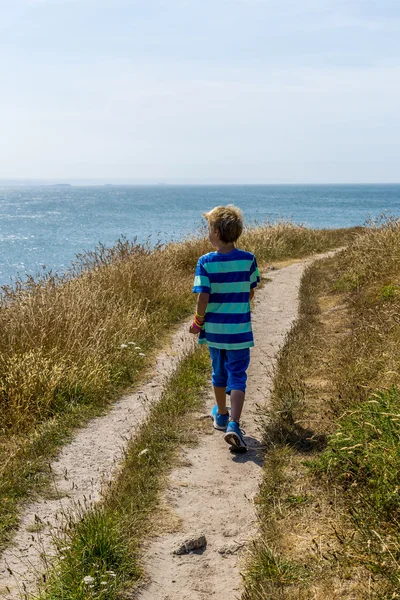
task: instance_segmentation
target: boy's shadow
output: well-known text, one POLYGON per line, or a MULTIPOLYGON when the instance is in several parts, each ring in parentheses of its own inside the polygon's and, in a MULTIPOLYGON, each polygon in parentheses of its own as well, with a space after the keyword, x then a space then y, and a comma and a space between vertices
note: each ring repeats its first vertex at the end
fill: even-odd
POLYGON ((265 430, 265 438, 275 445, 288 446, 295 449, 298 453, 307 454, 323 451, 327 445, 327 436, 323 433, 317 433, 310 429, 303 427, 298 423, 293 426, 281 426, 277 428, 272 427, 265 430))
POLYGON ((243 452, 231 446, 230 450, 232 457, 233 462, 241 464, 241 463, 254 462, 257 466, 262 467, 264 462, 264 453, 265 455, 264 447, 259 440, 253 437, 245 435, 245 439, 247 446, 247 451, 243 452))

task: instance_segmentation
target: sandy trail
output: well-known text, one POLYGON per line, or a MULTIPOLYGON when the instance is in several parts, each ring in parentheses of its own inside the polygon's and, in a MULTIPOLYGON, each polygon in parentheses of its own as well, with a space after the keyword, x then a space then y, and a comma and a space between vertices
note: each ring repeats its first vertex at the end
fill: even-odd
MULTIPOLYGON (((262 459, 256 417, 257 406, 267 403, 271 381, 268 374, 286 334, 296 316, 298 291, 303 268, 311 261, 304 261, 266 274, 272 281, 256 292, 253 320, 256 345, 252 352, 247 395, 242 424, 246 432, 250 450, 246 455, 232 455, 220 432, 214 431, 210 422, 210 435, 203 435, 198 446, 183 451, 183 466, 173 471, 165 501, 183 521, 180 533, 162 535, 149 541, 143 563, 149 576, 148 585, 137 594, 139 600, 200 600, 211 596, 239 598, 241 588, 240 557, 243 546, 256 534, 256 519, 252 502, 260 482, 262 459), (180 556, 171 554, 182 535, 201 531, 207 536, 207 547, 203 552, 180 556)), ((42 554, 52 555, 52 534, 76 505, 85 503, 85 499, 98 500, 103 485, 115 472, 127 442, 144 420, 150 405, 158 401, 165 381, 172 373, 181 359, 195 344, 195 339, 187 333, 189 323, 184 323, 173 337, 169 348, 158 356, 154 370, 146 384, 136 393, 122 398, 106 416, 93 419, 85 429, 78 432, 72 443, 64 448, 52 466, 54 476, 53 495, 59 499, 41 499, 26 506, 12 544, 0 558, 0 599, 17 600, 35 591, 37 582, 45 570, 42 554), (35 514, 43 527, 38 534, 29 531, 36 522, 35 514)), ((213 405, 213 398, 208 393, 207 410, 213 405)))
MULTIPOLYGON (((268 399, 271 382, 270 375, 278 351, 297 313, 299 284, 304 268, 310 261, 304 261, 276 271, 269 271, 266 276, 273 280, 256 292, 254 309, 252 317, 256 346, 252 349, 247 391, 242 423, 250 450, 245 455, 231 454, 222 433, 213 429, 210 419, 210 435, 203 435, 198 446, 183 451, 182 465, 172 472, 169 485, 164 500, 180 519, 182 525, 179 532, 156 537, 149 541, 145 554, 144 567, 149 577, 148 584, 135 596, 139 600, 203 600, 211 597, 220 598, 239 598, 241 594, 241 578, 240 573, 241 555, 248 541, 255 536, 257 528, 253 499, 257 493, 261 475, 262 457, 260 445, 260 433, 257 427, 257 405, 265 405, 268 399), (204 550, 182 555, 174 555, 173 551, 179 546, 179 540, 204 532, 208 543, 204 550)), ((211 392, 207 398, 207 410, 211 409, 214 402, 211 392)))
POLYGON ((169 378, 184 355, 192 349, 195 343, 193 336, 188 333, 189 321, 180 326, 177 332, 173 335, 168 348, 157 356, 156 363, 147 381, 136 393, 125 396, 104 416, 91 420, 87 427, 76 434, 72 442, 63 448, 58 459, 52 465, 53 481, 50 487, 50 499, 41 498, 26 506, 21 517, 20 526, 13 539, 11 546, 5 550, 0 559, 0 598, 7 600, 15 600, 27 597, 27 593, 35 591, 37 582, 45 571, 44 555, 51 556, 53 551, 52 536, 63 524, 67 516, 75 507, 99 500, 102 487, 111 479, 121 459, 128 441, 143 422, 151 406, 160 399, 164 383, 169 378), (31 533, 39 521, 41 529, 39 533, 31 533))

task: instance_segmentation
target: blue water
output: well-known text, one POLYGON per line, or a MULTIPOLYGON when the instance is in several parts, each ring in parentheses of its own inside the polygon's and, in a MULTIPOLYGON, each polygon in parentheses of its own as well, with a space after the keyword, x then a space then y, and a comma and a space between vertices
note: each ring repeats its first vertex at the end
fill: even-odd
POLYGON ((0 286, 8 283, 18 275, 30 274, 35 276, 42 268, 66 271, 77 253, 93 249, 99 242, 110 246, 122 235, 143 242, 151 235, 151 242, 177 240, 198 230, 202 222, 201 213, 219 204, 232 203, 242 208, 247 222, 288 219, 313 227, 322 228, 344 227, 363 224, 368 217, 376 218, 384 211, 396 216, 400 215, 400 185, 331 185, 297 186, 291 185, 211 186, 154 186, 30 187, 0 187, 0 286))

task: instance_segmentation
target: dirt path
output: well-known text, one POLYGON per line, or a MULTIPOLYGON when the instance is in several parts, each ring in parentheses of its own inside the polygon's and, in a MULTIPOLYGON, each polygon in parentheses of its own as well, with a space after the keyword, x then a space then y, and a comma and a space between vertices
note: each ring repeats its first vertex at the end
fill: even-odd
MULTIPOLYGON (((257 532, 252 502, 260 480, 262 459, 256 421, 256 404, 264 404, 268 399, 270 380, 268 372, 290 326, 296 315, 299 283, 306 261, 266 274, 272 281, 256 293, 255 307, 253 318, 256 346, 253 350, 243 423, 250 449, 246 455, 232 455, 220 432, 214 432, 210 423, 210 435, 204 435, 196 448, 185 451, 181 467, 173 472, 165 500, 183 521, 181 533, 156 537, 149 543, 145 565, 150 584, 137 595, 142 600, 200 600, 211 596, 236 598, 240 593, 241 580, 238 567, 242 546, 257 532), (203 553, 178 556, 171 554, 182 534, 201 531, 207 536, 207 547, 203 553)), ((26 507, 12 545, 0 558, 0 599, 15 600, 26 597, 26 592, 36 591, 36 582, 44 571, 42 554, 52 555, 51 533, 77 504, 84 504, 86 498, 96 501, 99 497, 102 486, 118 465, 125 444, 145 418, 149 405, 159 400, 164 380, 170 376, 184 353, 189 351, 194 342, 186 322, 173 337, 170 348, 159 356, 152 376, 139 392, 125 397, 106 415, 92 420, 86 429, 79 432, 52 466, 54 477, 52 495, 57 499, 40 499, 26 507), (41 533, 32 533, 39 522, 41 533)), ((207 400, 208 410, 214 403, 210 394, 207 400)))
MULTIPOLYGON (((260 450, 260 433, 257 427, 257 405, 264 405, 268 400, 271 370, 277 353, 297 313, 298 289, 306 261, 266 274, 272 281, 256 293, 255 308, 253 312, 253 322, 256 346, 252 351, 247 392, 242 424, 250 450, 245 455, 231 454, 222 433, 213 429, 210 421, 210 435, 202 435, 199 446, 183 451, 182 466, 173 471, 165 498, 166 503, 179 518, 181 525, 180 532, 159 536, 150 540, 145 556, 144 567, 149 576, 149 583, 137 595, 138 600, 200 600, 211 598, 239 598, 241 593, 240 563, 245 545, 256 533, 256 521, 253 500, 257 493, 261 475, 262 457, 260 450), (182 555, 172 554, 181 541, 202 533, 206 536, 207 545, 204 550, 182 555)), ((210 393, 207 400, 207 410, 213 406, 214 401, 210 393)))

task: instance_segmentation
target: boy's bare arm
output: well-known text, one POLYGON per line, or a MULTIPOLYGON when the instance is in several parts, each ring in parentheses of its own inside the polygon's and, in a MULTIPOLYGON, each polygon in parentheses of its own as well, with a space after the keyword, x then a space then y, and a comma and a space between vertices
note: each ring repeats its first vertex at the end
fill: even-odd
MULTIPOLYGON (((203 317, 205 314, 206 309, 209 301, 209 294, 207 293, 203 292, 198 295, 198 296, 196 308, 196 311, 199 316, 203 317)), ((192 326, 190 326, 189 331, 193 334, 197 335, 200 331, 192 326)))
POLYGON ((254 296, 255 290, 255 288, 251 288, 250 291, 250 300, 252 300, 254 296))
POLYGON ((209 298, 210 294, 208 293, 203 292, 198 295, 196 311, 198 315, 203 316, 205 315, 206 310, 209 300, 209 298))

